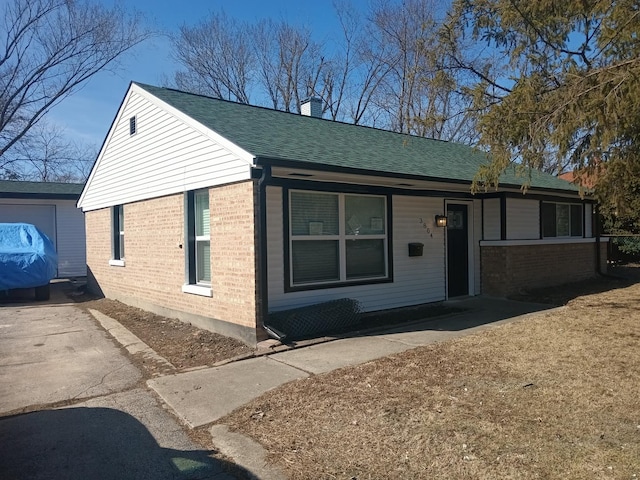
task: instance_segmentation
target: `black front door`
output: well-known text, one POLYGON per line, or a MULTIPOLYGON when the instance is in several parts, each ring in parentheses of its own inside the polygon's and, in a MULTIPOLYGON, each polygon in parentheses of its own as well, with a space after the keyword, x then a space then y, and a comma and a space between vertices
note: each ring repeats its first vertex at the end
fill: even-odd
POLYGON ((468 287, 469 281, 468 248, 468 211, 466 205, 456 204, 449 204, 447 207, 447 285, 448 297, 468 295, 469 291, 468 287))

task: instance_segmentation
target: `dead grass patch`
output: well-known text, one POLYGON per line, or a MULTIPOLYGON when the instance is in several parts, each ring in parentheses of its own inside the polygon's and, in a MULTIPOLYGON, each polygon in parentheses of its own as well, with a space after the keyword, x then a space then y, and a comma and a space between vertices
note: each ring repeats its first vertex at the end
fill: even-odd
POLYGON ((532 478, 559 479, 605 478, 634 479, 640 477, 640 400, 637 377, 640 367, 640 283, 626 287, 576 298, 560 309, 448 342, 420 348, 355 367, 347 368, 293 382, 266 394, 220 421, 264 444, 270 460, 294 479, 469 478, 479 479, 532 478))

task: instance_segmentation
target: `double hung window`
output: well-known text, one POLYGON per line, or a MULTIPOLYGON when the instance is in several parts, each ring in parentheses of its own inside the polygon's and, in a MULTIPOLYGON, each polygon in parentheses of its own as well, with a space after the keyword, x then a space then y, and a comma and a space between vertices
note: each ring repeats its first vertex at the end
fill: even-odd
POLYGON ((210 223, 209 194, 208 190, 195 192, 195 215, 194 219, 195 225, 195 246, 196 268, 196 283, 200 283, 211 284, 210 240, 210 223))
POLYGON ((345 283, 388 278, 387 196, 382 196, 303 191, 289 191, 289 259, 290 285, 294 287, 320 284, 345 283))
POLYGON ((185 197, 185 227, 186 249, 186 281, 182 291, 211 296, 211 265, 209 191, 206 190, 188 191, 185 197))
POLYGON ((117 205, 112 207, 111 216, 112 220, 111 224, 112 224, 111 232, 112 236, 112 258, 109 263, 114 266, 124 266, 125 252, 124 212, 123 205, 117 205))
POLYGON ((543 202, 541 210, 542 224, 542 234, 543 238, 556 237, 579 237, 583 236, 583 206, 579 204, 557 203, 543 202))

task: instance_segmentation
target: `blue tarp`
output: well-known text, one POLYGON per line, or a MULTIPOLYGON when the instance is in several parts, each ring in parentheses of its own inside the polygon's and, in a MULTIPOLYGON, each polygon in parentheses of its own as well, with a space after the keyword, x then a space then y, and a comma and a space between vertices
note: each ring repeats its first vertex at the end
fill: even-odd
POLYGON ((50 239, 34 225, 25 223, 0 223, 0 290, 5 290, 17 288, 31 288, 48 284, 50 280, 56 276, 57 270, 57 254, 50 239))

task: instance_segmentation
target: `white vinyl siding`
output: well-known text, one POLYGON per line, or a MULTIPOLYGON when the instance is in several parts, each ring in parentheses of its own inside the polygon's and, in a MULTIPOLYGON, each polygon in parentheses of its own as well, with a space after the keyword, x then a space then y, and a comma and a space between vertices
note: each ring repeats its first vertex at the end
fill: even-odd
MULTIPOLYGON (((56 249, 57 249, 56 209, 55 204, 45 204, 45 200, 40 204, 31 203, 29 204, 14 204, 9 208, 0 206, 0 223, 28 223, 34 225, 50 239, 56 249)), ((3 204, 5 200, 0 200, 3 204)))
POLYGON ((123 103, 83 194, 80 205, 85 211, 213 186, 250 179, 250 163, 213 139, 213 133, 198 125, 191 125, 156 104, 133 89, 123 103), (129 118, 136 116, 136 135, 129 135, 129 118))
POLYGON ((483 201, 484 235, 484 240, 501 240, 501 224, 500 203, 500 199, 487 199, 483 201))
POLYGON ((86 252, 84 215, 81 210, 77 209, 74 200, 20 199, 0 199, 0 222, 22 222, 34 224, 50 237, 58 254, 58 277, 62 278, 86 276, 86 252))
POLYGON ((392 214, 393 244, 392 256, 393 260, 393 283, 346 286, 284 293, 285 277, 283 263, 284 244, 282 207, 283 203, 282 190, 276 187, 267 187, 267 212, 269 309, 276 311, 347 297, 359 300, 366 311, 372 311, 444 300, 445 294, 444 229, 435 227, 433 223, 436 214, 442 214, 443 204, 441 199, 421 197, 394 196, 392 214), (424 252, 422 257, 408 257, 408 244, 413 242, 424 243, 424 252))
POLYGON ((75 206, 76 201, 69 201, 58 201, 56 207, 57 231, 58 273, 58 277, 79 277, 86 276, 86 249, 84 213, 75 206))
POLYGON ((506 214, 507 240, 515 240, 540 239, 540 224, 539 201, 526 199, 506 198, 506 214))

